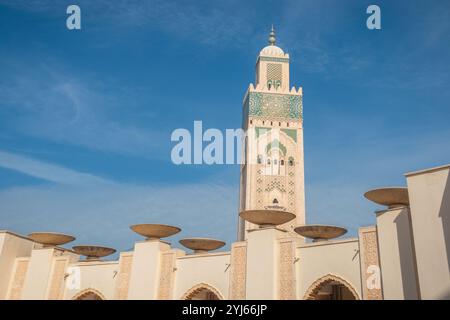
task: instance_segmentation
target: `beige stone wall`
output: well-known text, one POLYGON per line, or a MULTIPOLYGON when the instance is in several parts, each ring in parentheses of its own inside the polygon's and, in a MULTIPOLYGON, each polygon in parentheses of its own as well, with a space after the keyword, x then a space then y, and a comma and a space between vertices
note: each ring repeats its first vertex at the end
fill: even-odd
POLYGON ((30 255, 33 247, 33 242, 26 238, 8 231, 0 231, 0 300, 7 298, 8 286, 14 273, 14 265, 17 257, 26 257, 30 255))
POLYGON ((361 283, 359 253, 359 245, 357 239, 349 239, 345 240, 339 240, 304 244, 297 247, 297 255, 299 259, 296 263, 297 280, 297 296, 301 299, 306 298, 308 291, 318 283, 317 280, 322 279, 325 281, 331 276, 339 279, 343 279, 357 294, 359 299, 361 299, 361 283))
POLYGON ((406 174, 410 203, 411 219, 413 232, 421 299, 450 299, 450 180, 450 166, 446 166, 437 168, 406 174))
POLYGON ((157 240, 149 240, 147 241, 142 241, 135 243, 128 293, 128 298, 138 300, 152 300, 157 299, 160 272, 161 266, 162 254, 170 250, 170 245, 165 242, 157 240))
POLYGON ((22 296, 22 291, 27 271, 28 270, 29 258, 17 258, 11 273, 11 279, 7 296, 7 299, 12 300, 20 300, 22 296))
POLYGON ((24 284, 22 290, 21 299, 26 300, 43 300, 47 298, 47 289, 49 285, 54 258, 62 255, 64 252, 56 248, 38 248, 40 249, 35 249, 31 252, 31 256, 29 262, 24 284))
POLYGON ((124 252, 120 254, 119 263, 119 270, 117 276, 115 294, 114 298, 117 300, 126 300, 128 297, 129 283, 131 274, 131 270, 133 261, 133 252, 124 252))
POLYGON ((47 299, 52 300, 61 300, 64 294, 65 280, 66 269, 70 262, 70 258, 66 256, 58 257, 54 259, 50 275, 49 285, 47 289, 47 299))
POLYGON ((237 242, 232 244, 231 254, 230 289, 230 293, 229 298, 235 300, 241 300, 246 298, 246 283, 247 261, 247 246, 245 242, 237 242))
POLYGON ((359 246, 360 264, 361 280, 363 299, 366 300, 379 300, 383 299, 382 291, 381 272, 379 253, 377 231, 376 227, 371 226, 369 227, 363 227, 359 229, 359 246), (377 286, 368 283, 373 281, 377 282, 377 286), (376 279, 372 278, 376 276, 376 279))
POLYGON ((415 263, 415 257, 413 251, 413 242, 411 228, 409 211, 407 207, 404 207, 381 211, 377 215, 377 232, 378 238, 382 280, 383 288, 383 296, 385 300, 399 299, 404 300, 418 299, 418 292, 417 273, 415 263))
POLYGON ((115 292, 117 277, 119 273, 119 263, 116 261, 93 261, 91 262, 80 262, 69 265, 72 267, 79 268, 81 279, 79 288, 70 288, 65 285, 63 299, 70 300, 77 296, 82 292, 85 292, 89 290, 97 291, 104 299, 115 299, 115 292))
POLYGON ((278 287, 279 251, 280 249, 278 240, 286 235, 286 233, 274 228, 265 228, 263 229, 255 229, 248 233, 247 246, 247 264, 246 287, 246 298, 252 300, 273 300, 278 298, 278 287))
POLYGON ((278 284, 278 299, 283 300, 292 300, 296 299, 296 281, 295 264, 296 258, 295 254, 296 242, 293 238, 287 238, 279 240, 278 284))
POLYGON ((176 261, 176 266, 174 290, 173 299, 180 299, 186 294, 201 284, 205 284, 213 288, 218 292, 221 297, 228 299, 229 295, 230 271, 231 256, 229 252, 224 252, 222 253, 198 254, 179 257, 176 261))
POLYGON ((162 253, 161 264, 161 269, 159 277, 158 292, 158 299, 163 300, 173 299, 173 292, 175 279, 176 265, 176 261, 178 254, 178 250, 171 250, 166 252, 162 253))

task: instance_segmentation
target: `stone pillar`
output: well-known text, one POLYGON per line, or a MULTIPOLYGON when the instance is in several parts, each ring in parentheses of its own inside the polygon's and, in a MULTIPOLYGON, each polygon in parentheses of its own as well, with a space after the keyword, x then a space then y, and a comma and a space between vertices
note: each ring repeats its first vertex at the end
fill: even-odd
POLYGON ((409 207, 402 207, 384 210, 377 212, 377 228, 383 289, 383 299, 390 300, 398 299, 403 300, 415 300, 419 298, 418 293, 417 273, 415 263, 414 253, 409 211, 409 207))
POLYGON ((230 284, 230 288, 229 292, 230 299, 235 300, 246 300, 246 281, 247 259, 247 246, 246 242, 237 242, 232 244, 231 251, 231 263, 230 284))
POLYGON ((170 249, 170 244, 157 240, 149 240, 135 243, 128 292, 128 299, 133 300, 153 300, 157 298, 157 290, 159 283, 159 278, 161 258, 161 253, 170 249))
POLYGON ((117 276, 115 291, 115 300, 126 300, 128 296, 129 285, 130 279, 131 269, 133 261, 133 252, 124 252, 120 254, 119 265, 119 270, 117 276))
POLYGON ((161 269, 159 275, 159 279, 158 292, 157 299, 162 300, 170 300, 174 298, 173 293, 175 281, 176 271, 176 261, 178 257, 185 255, 184 251, 177 249, 174 249, 163 252, 161 258, 161 269))
POLYGON ((382 294, 381 281, 378 244, 376 227, 372 226, 370 227, 364 227, 359 229, 360 264, 361 272, 362 295, 364 300, 383 300, 382 294))
POLYGON ((283 300, 292 300, 296 299, 296 287, 295 264, 294 266, 296 255, 295 257, 296 246, 297 242, 304 240, 289 238, 285 238, 280 240, 279 241, 279 259, 278 268, 279 272, 278 277, 278 299, 283 300))
POLYGON ((416 258, 421 299, 431 299, 446 300, 450 299, 450 165, 406 174, 410 204, 410 210, 416 258))
POLYGON ((50 273, 52 268, 53 258, 56 256, 64 254, 62 250, 54 247, 49 248, 47 247, 32 250, 31 256, 29 260, 27 271, 21 295, 21 299, 26 300, 42 300, 47 298, 47 288, 49 284, 50 273))
POLYGON ((286 235, 286 231, 271 227, 267 228, 254 229, 248 232, 247 245, 247 257, 246 280, 246 299, 251 300, 261 300, 265 299, 270 300, 278 298, 278 268, 279 244, 278 239, 286 235))

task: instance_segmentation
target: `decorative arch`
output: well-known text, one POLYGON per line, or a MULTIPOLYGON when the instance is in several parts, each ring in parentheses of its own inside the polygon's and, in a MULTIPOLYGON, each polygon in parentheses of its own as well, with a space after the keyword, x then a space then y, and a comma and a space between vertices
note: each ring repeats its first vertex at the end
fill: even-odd
POLYGON ((320 290, 324 286, 332 282, 337 282, 345 286, 353 296, 355 300, 360 300, 360 298, 357 292, 353 286, 347 281, 341 277, 332 274, 328 274, 324 276, 323 276, 312 283, 308 289, 307 289, 303 299, 306 300, 314 300, 316 296, 320 290))
POLYGON ((183 300, 192 300, 193 297, 204 290, 210 291, 211 292, 220 300, 224 300, 224 298, 222 294, 214 287, 208 284, 204 283, 200 283, 190 288, 181 298, 183 300))
POLYGON ((283 156, 285 156, 287 151, 286 146, 279 141, 278 139, 274 139, 274 140, 266 145, 266 154, 269 154, 272 149, 279 149, 283 156))
POLYGON ((95 298, 90 300, 106 300, 106 297, 99 291, 95 289, 91 288, 87 288, 79 292, 75 295, 73 296, 72 300, 86 300, 89 296, 93 296, 95 298))

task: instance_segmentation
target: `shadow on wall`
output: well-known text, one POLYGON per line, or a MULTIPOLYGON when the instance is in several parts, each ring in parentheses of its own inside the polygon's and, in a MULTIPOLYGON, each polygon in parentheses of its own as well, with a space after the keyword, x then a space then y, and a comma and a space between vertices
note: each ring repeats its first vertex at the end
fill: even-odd
MULTIPOLYGON (((450 173, 447 177, 447 179, 443 195, 441 206, 439 212, 439 216, 442 220, 443 230, 446 248, 447 260, 449 272, 450 272, 450 173)), ((450 299, 450 290, 441 298, 444 299, 450 299)))
POLYGON ((448 290, 439 298, 437 299, 439 300, 450 300, 450 290, 448 290))
POLYGON ((397 229, 398 247, 402 280, 404 299, 409 300, 414 300, 418 299, 415 264, 414 261, 413 245, 412 233, 408 209, 405 207, 398 216, 394 220, 397 229))

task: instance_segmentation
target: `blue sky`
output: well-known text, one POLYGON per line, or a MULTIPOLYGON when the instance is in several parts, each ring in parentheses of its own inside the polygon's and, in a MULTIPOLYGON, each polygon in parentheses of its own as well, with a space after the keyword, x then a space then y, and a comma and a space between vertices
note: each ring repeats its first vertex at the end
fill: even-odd
POLYGON ((193 120, 202 120, 204 128, 238 128, 241 123, 241 102, 248 84, 254 80, 254 64, 259 50, 266 45, 270 24, 275 24, 278 45, 291 55, 291 84, 303 87, 307 223, 335 223, 349 228, 349 236, 355 236, 358 226, 374 224, 376 206, 363 198, 363 193, 374 186, 405 185, 404 172, 450 163, 450 108, 449 104, 450 8, 448 1, 329 1, 323 0, 263 1, 22 1, 0 1, 0 228, 22 233, 45 230, 66 232, 78 236, 74 244, 91 243, 113 246, 119 250, 129 250, 140 237, 128 229, 129 224, 151 222, 175 224, 184 230, 171 240, 174 244, 181 236, 209 236, 232 242, 236 239, 239 169, 236 165, 174 166, 170 160, 170 133, 177 128, 193 128, 193 120), (65 26, 67 5, 74 3, 81 7, 82 31, 69 31, 65 26), (382 14, 382 30, 372 32, 366 28, 366 7, 378 3, 382 14))

